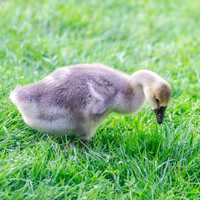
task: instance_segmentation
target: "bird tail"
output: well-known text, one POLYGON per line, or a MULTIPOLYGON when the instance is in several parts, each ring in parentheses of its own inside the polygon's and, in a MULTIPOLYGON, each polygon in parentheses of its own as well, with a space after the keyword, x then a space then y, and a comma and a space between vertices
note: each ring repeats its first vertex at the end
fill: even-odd
POLYGON ((22 86, 18 85, 17 85, 15 89, 12 91, 11 92, 9 96, 9 97, 13 104, 17 105, 22 102, 24 102, 21 100, 23 100, 21 95, 20 95, 22 88, 22 86))

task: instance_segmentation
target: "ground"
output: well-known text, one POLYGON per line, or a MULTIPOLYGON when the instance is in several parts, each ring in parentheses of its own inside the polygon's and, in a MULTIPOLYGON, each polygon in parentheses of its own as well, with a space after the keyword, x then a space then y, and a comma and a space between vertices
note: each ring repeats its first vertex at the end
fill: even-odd
POLYGON ((187 199, 195 200, 200 198, 200 37, 200 0, 156 0, 142 0, 138 1, 126 0, 67 0, 1 0, 0 5, 0 199, 81 199, 121 199, 187 199), (142 68, 146 68, 157 72, 171 83, 173 89, 171 102, 167 110, 164 124, 160 126, 156 124, 155 117, 150 108, 146 105, 136 114, 125 115, 111 114, 100 126, 95 137, 88 143, 84 143, 77 139, 65 137, 59 138, 49 137, 30 128, 25 125, 15 106, 8 100, 9 92, 18 84, 24 84, 36 81, 58 67, 74 63, 91 63, 100 62, 129 73, 142 68))

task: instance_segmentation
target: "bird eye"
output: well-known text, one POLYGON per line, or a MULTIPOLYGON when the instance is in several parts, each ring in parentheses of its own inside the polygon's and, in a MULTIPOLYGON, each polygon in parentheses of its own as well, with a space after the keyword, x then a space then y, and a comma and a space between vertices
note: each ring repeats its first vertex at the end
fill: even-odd
POLYGON ((160 102, 158 98, 155 98, 156 103, 159 104, 159 102, 160 102))

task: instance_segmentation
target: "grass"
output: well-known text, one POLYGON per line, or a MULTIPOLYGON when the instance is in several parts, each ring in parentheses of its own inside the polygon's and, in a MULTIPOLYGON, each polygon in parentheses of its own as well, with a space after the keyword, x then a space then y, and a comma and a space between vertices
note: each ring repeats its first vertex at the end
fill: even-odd
POLYGON ((195 200, 200 198, 200 82, 200 23, 199 0, 186 0, 164 1, 142 0, 138 1, 124 0, 107 0, 103 1, 93 0, 82 1, 78 0, 40 0, 1 0, 0 5, 0 199, 79 199, 83 200, 106 199, 188 199, 195 200), (147 105, 137 114, 124 116, 115 114, 110 115, 99 128, 96 135, 90 143, 85 144, 78 140, 73 140, 67 137, 57 138, 49 137, 31 129, 25 125, 16 109, 8 99, 9 92, 18 84, 24 84, 38 80, 57 67, 74 63, 85 63, 88 62, 100 62, 129 73, 142 68, 148 68, 158 73, 170 81, 173 87, 172 99, 166 114, 165 123, 161 126, 157 125, 153 114, 147 105))

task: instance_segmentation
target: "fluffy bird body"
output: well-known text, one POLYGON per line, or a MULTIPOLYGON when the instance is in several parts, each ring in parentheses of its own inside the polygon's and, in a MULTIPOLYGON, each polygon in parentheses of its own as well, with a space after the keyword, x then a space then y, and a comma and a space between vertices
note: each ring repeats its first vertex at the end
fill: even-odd
POLYGON ((39 82, 23 86, 18 86, 10 93, 10 98, 17 107, 21 114, 26 124, 35 129, 46 132, 50 134, 59 135, 70 133, 75 134, 85 140, 90 139, 94 134, 96 129, 100 123, 110 112, 129 113, 134 112, 140 108, 146 98, 153 108, 157 109, 158 105, 153 99, 156 94, 156 87, 159 98, 163 98, 159 106, 165 106, 168 102, 170 91, 168 83, 158 75, 148 70, 141 70, 131 75, 129 75, 113 69, 101 64, 81 64, 71 66, 59 68, 40 81, 39 82))

